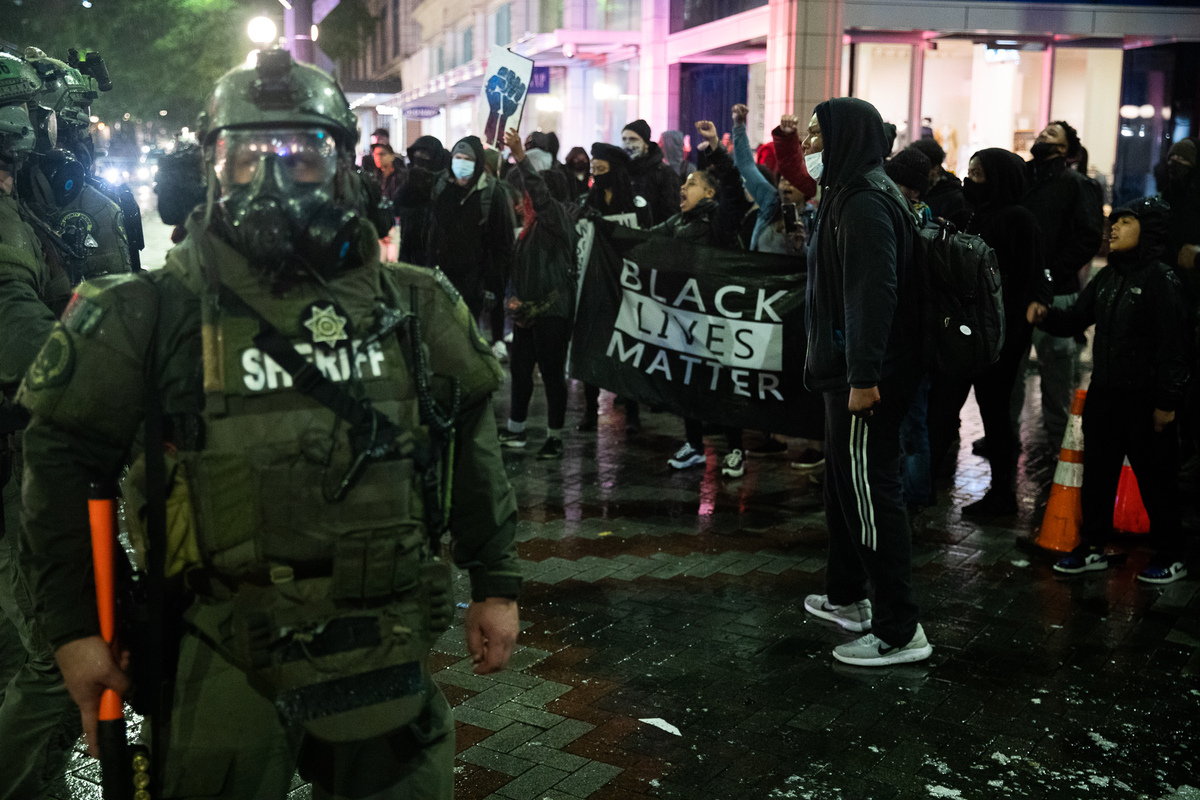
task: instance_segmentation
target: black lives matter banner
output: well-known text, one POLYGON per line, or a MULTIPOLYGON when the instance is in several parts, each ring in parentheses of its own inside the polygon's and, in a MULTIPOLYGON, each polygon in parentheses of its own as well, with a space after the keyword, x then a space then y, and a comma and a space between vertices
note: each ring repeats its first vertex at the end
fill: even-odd
POLYGON ((685 416, 742 428, 802 434, 805 426, 800 419, 812 399, 802 388, 804 356, 804 276, 796 272, 796 260, 780 256, 715 249, 633 231, 596 229, 586 260, 572 343, 571 375, 623 396, 685 416))

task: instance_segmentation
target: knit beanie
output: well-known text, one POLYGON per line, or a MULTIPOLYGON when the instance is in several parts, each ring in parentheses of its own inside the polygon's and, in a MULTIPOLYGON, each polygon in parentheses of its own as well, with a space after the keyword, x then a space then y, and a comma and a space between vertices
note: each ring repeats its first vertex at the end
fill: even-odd
POLYGON ((469 143, 464 140, 457 143, 451 152, 451 158, 460 154, 467 156, 470 160, 474 161, 476 158, 476 152, 469 143))
POLYGON ((929 174, 932 167, 930 159, 923 153, 914 149, 905 149, 896 154, 884 164, 884 169, 887 175, 897 184, 916 191, 922 195, 929 189, 929 174))
POLYGON ((945 151, 935 139, 929 138, 922 138, 912 143, 909 147, 923 153, 930 161, 933 166, 939 166, 945 161, 946 155, 945 151))
POLYGON ((638 119, 625 126, 623 130, 631 130, 640 137, 648 144, 651 142, 651 129, 646 120, 638 119))

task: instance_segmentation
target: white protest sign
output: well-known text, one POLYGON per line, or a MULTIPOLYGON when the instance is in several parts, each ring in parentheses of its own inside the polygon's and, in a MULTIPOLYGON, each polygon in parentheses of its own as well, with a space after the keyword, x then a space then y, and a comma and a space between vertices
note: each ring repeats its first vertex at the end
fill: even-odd
POLYGON ((502 47, 492 46, 483 83, 483 91, 478 101, 476 115, 476 129, 481 132, 481 138, 485 146, 501 150, 504 146, 504 134, 507 129, 518 126, 527 97, 534 64, 532 60, 515 54, 502 47))

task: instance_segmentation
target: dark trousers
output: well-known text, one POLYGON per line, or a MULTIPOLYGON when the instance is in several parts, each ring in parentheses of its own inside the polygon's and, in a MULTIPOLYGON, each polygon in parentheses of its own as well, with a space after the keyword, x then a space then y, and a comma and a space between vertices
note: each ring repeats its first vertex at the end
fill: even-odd
POLYGON ((1153 425, 1154 399, 1147 395, 1122 392, 1093 386, 1088 391, 1082 422, 1084 437, 1084 478, 1081 492, 1082 498, 1081 538, 1086 545, 1097 547, 1103 546, 1111 533, 1115 499, 1124 459, 1128 457, 1137 480, 1143 502, 1151 523, 1151 538, 1160 555, 1173 560, 1182 555, 1180 498, 1178 489, 1179 447, 1177 424, 1172 423, 1156 434, 1153 425))
POLYGON ((829 602, 839 606, 867 599, 870 587, 874 589, 873 633, 890 646, 902 646, 912 640, 919 617, 912 590, 910 531, 903 499, 900 466, 900 425, 906 415, 919 375, 913 370, 883 380, 879 387, 881 401, 870 418, 856 418, 848 410, 849 390, 825 393, 826 425, 825 450, 825 507, 830 540, 826 579, 829 602))
POLYGON ((1019 444, 1010 413, 1011 394, 1023 359, 1029 350, 1031 334, 1026 324, 1016 329, 1018 335, 1004 345, 998 361, 972 380, 941 375, 932 375, 929 399, 928 419, 932 476, 939 476, 944 459, 955 456, 947 451, 959 428, 961 411, 970 391, 974 387, 987 443, 993 489, 1005 493, 1015 492, 1015 465, 1019 444))
MULTIPOLYGON (((686 441, 699 451, 703 451, 704 447, 703 438, 703 422, 699 420, 684 418, 686 441)), ((742 428, 722 427, 722 432, 725 436, 730 449, 742 449, 742 428)))
MULTIPOLYGON (((586 382, 584 386, 585 402, 585 410, 587 414, 597 414, 599 401, 600 387, 586 382)), ((640 407, 637 401, 626 399, 624 403, 626 412, 626 419, 640 419, 640 407)))
POLYGON ((569 320, 558 317, 542 317, 525 326, 515 326, 509 355, 512 380, 512 405, 510 417, 514 422, 525 422, 533 392, 534 383, 533 376, 535 366, 540 369, 548 405, 548 429, 559 430, 564 426, 567 395, 565 368, 571 332, 569 320))

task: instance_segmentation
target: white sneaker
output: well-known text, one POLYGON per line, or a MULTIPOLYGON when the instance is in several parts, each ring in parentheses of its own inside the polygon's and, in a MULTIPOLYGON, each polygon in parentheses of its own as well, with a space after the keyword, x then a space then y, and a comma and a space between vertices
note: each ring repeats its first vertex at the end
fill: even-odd
POLYGON ((668 464, 675 469, 684 469, 703 464, 706 462, 706 457, 703 451, 695 449, 690 443, 686 443, 668 460, 668 464))
POLYGON ((834 622, 843 628, 855 632, 863 632, 870 631, 872 626, 872 612, 871 603, 869 599, 846 605, 840 606, 830 604, 827 595, 821 595, 814 594, 806 597, 804 603, 806 611, 820 618, 834 622))
POLYGON ((509 359, 508 350, 504 340, 498 340, 492 344, 492 352, 495 358, 502 363, 507 363, 509 359))
POLYGON ((745 472, 744 454, 742 450, 738 449, 734 449, 723 459, 722 474, 727 477, 738 478, 743 476, 745 472))
POLYGON ((908 643, 900 647, 893 647, 884 642, 873 634, 868 634, 850 643, 833 648, 833 656, 839 661, 850 665, 875 667, 915 662, 929 658, 933 650, 924 633, 922 626, 918 624, 914 635, 908 643))

